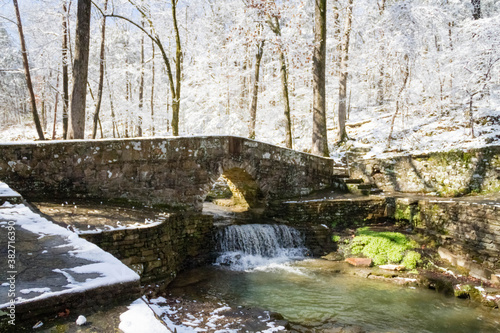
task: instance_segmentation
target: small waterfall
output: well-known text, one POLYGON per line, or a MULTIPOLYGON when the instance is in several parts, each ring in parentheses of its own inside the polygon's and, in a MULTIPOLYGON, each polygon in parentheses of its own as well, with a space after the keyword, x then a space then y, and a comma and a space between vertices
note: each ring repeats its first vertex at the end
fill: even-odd
POLYGON ((276 263, 283 263, 295 259, 303 258, 306 254, 307 250, 304 246, 304 240, 300 232, 293 228, 285 225, 253 224, 246 225, 236 225, 228 226, 218 232, 217 236, 218 250, 222 253, 217 259, 216 264, 229 266, 233 270, 245 270, 276 263))

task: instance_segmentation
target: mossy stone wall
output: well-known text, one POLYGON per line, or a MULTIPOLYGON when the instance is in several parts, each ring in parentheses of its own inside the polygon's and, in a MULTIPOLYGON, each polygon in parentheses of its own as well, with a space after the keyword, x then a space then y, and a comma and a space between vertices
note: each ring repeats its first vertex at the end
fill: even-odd
POLYGON ((483 194, 500 192, 500 145, 474 149, 470 149, 466 151, 458 150, 408 156, 400 156, 384 159, 365 159, 362 153, 350 153, 348 157, 350 174, 352 178, 361 178, 368 182, 372 182, 385 191, 396 191, 416 193, 433 193, 443 196, 457 196, 472 193, 483 194))

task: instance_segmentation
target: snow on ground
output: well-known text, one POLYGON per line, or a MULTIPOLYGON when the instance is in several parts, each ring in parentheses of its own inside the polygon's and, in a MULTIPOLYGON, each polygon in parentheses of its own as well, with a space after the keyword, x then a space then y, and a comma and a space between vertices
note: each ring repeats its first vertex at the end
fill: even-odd
POLYGON ((457 149, 477 148, 492 145, 500 145, 500 111, 489 108, 485 105, 474 112, 474 129, 475 139, 471 136, 470 129, 466 127, 467 121, 464 113, 453 110, 449 114, 429 115, 422 110, 409 114, 400 114, 395 118, 394 129, 390 146, 387 148, 388 139, 392 120, 392 115, 374 108, 369 108, 353 111, 350 118, 347 122, 347 132, 349 137, 355 140, 348 143, 347 147, 362 147, 370 150, 365 157, 388 157, 398 154, 406 154, 410 152, 416 154, 457 149))
MULTIPOLYGON (((393 114, 393 110, 382 110, 376 107, 353 108, 347 121, 347 133, 351 139, 346 146, 338 148, 335 144, 336 129, 331 128, 328 133, 331 156, 337 159, 343 156, 343 152, 352 147, 363 147, 370 150, 366 157, 388 157, 396 154, 421 153, 446 150, 475 148, 491 145, 500 145, 500 112, 496 106, 500 105, 500 101, 477 103, 477 108, 474 112, 474 129, 475 139, 471 136, 470 129, 465 126, 468 122, 464 109, 448 110, 431 113, 423 107, 412 111, 402 110, 395 119, 391 145, 387 149, 387 143, 393 114)), ((36 139, 36 131, 30 122, 25 125, 13 125, 0 130, 0 142, 25 141, 32 141, 36 139)), ((273 128, 267 128, 262 135, 255 139, 283 146, 283 136, 280 130, 273 128)), ((297 136, 294 140, 294 149, 305 151, 310 151, 310 139, 297 136)), ((294 128, 295 133, 310 133, 304 128, 294 128)), ((201 133, 186 133, 188 135, 207 134, 201 133)), ((247 133, 239 133, 243 136, 247 133)))
MULTIPOLYGON (((151 333, 169 333, 171 331, 155 317, 155 314, 151 308, 141 299, 136 299, 128 308, 129 310, 120 315, 120 320, 119 329, 126 333, 148 332, 151 333)), ((182 333, 178 329, 177 333, 182 333)))
MULTIPOLYGON (((17 296, 16 301, 18 304, 59 295, 83 291, 112 284, 124 283, 138 280, 139 276, 116 258, 110 254, 104 251, 97 246, 81 238, 76 234, 60 226, 53 223, 33 212, 30 208, 23 204, 11 204, 7 202, 0 206, 0 220, 7 221, 13 221, 16 228, 21 228, 38 235, 38 240, 48 236, 59 236, 65 243, 58 247, 65 247, 69 248, 68 254, 73 257, 87 260, 93 263, 74 267, 64 267, 56 268, 52 271, 63 274, 66 278, 68 284, 62 287, 66 288, 59 291, 52 291, 45 286, 41 285, 36 289, 36 293, 42 293, 34 297, 29 298, 31 292, 35 292, 34 288, 23 293, 26 298, 17 296), (77 282, 73 275, 81 274, 92 273, 97 274, 97 277, 87 279, 81 282, 77 282)), ((22 242, 22 233, 18 232, 15 239, 18 243, 22 242)), ((6 227, 7 222, 0 222, 0 227, 6 227)), ((0 304, 0 308, 8 305, 8 303, 0 304)))
MULTIPOLYGON (((232 311, 232 308, 223 303, 219 303, 219 307, 209 311, 202 311, 198 313, 190 313, 184 308, 186 304, 177 304, 162 297, 159 297, 155 299, 151 299, 148 304, 143 298, 135 300, 120 317, 121 322, 119 328, 126 333, 146 332, 151 333, 161 333, 166 332, 189 333, 204 332, 227 333, 238 332, 237 326, 241 319, 233 316, 229 318, 225 317, 224 313, 232 311)), ((258 332, 269 333, 284 330, 284 326, 280 326, 266 318, 261 318, 267 328, 258 332)))

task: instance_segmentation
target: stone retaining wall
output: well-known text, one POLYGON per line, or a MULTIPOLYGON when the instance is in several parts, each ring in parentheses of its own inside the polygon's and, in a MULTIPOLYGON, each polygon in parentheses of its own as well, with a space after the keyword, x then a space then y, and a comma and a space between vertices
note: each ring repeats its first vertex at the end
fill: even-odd
MULTIPOLYGON (((24 332, 33 331, 32 327, 37 321, 46 318, 50 321, 57 317, 59 312, 64 312, 68 309, 73 310, 77 310, 83 314, 85 309, 97 309, 110 306, 127 304, 141 296, 140 286, 137 280, 132 282, 99 287, 81 292, 76 292, 58 295, 18 304, 16 304, 16 327, 14 331, 24 332)), ((5 328, 5 332, 12 332, 13 327, 7 323, 9 317, 2 316, 0 322, 0 331, 5 328)))
POLYGON ((139 274, 143 283, 149 281, 163 279, 168 283, 173 280, 179 271, 189 266, 209 262, 212 258, 210 257, 215 247, 213 243, 213 216, 194 214, 177 214, 170 217, 160 225, 146 228, 129 229, 103 232, 98 234, 80 234, 80 237, 84 238, 112 254, 139 274))
POLYGON ((421 232, 434 238, 438 245, 442 246, 467 259, 493 271, 500 269, 500 204, 480 198, 454 199, 448 199, 411 196, 405 197, 377 197, 373 196, 365 198, 328 200, 314 201, 291 201, 272 205, 270 212, 274 219, 293 226, 309 235, 309 245, 315 255, 320 255, 335 247, 330 238, 334 229, 355 228, 375 222, 381 219, 392 219, 411 224, 421 232))
POLYGON ((413 200, 405 199, 397 199, 396 204, 395 218, 409 220, 418 229, 424 233, 433 236, 440 245, 465 258, 493 270, 500 269, 500 204, 489 204, 480 201, 450 200, 449 201, 428 199, 413 200))
POLYGON ((440 152, 409 156, 400 156, 384 159, 365 159, 363 153, 352 153, 348 155, 349 167, 351 178, 361 178, 368 182, 374 183, 381 189, 385 191, 396 191, 416 193, 428 193, 432 192, 444 196, 453 196, 471 193, 500 193, 500 146, 491 146, 478 149, 470 149, 466 151, 457 150, 446 152, 440 152))
POLYGON ((354 200, 350 199, 320 200, 277 202, 271 204, 267 213, 268 217, 280 222, 293 226, 304 234, 306 238, 306 246, 311 250, 313 255, 318 256, 324 255, 336 249, 336 245, 331 239, 333 229, 354 228, 376 221, 387 216, 387 208, 386 199, 381 197, 360 197, 354 200))
POLYGON ((0 180, 5 182, 29 200, 39 197, 77 198, 81 197, 130 201, 175 208, 201 210, 204 199, 214 183, 221 175, 225 175, 250 203, 260 198, 271 199, 285 198, 309 194, 313 191, 331 187, 345 188, 345 184, 336 178, 333 160, 239 137, 214 136, 210 137, 191 137, 78 141, 57 141, 11 144, 0 144, 0 180))

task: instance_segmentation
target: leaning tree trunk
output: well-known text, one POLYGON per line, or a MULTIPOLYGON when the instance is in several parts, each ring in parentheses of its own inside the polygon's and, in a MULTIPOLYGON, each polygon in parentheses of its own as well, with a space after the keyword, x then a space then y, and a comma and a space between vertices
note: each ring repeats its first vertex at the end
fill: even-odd
POLYGON ((175 81, 176 85, 175 90, 172 95, 172 129, 174 137, 179 135, 179 112, 180 108, 181 76, 182 49, 181 47, 180 36, 177 21, 176 12, 176 8, 178 0, 172 0, 172 12, 176 43, 176 58, 175 62, 176 68, 176 74, 175 81))
POLYGON ((87 83, 88 70, 89 48, 90 30, 91 8, 91 0, 78 0, 77 18, 75 46, 75 55, 73 75, 73 85, 68 134, 68 139, 83 139, 85 131, 85 113, 86 105, 87 83))
POLYGON ((347 83, 348 71, 347 66, 349 46, 349 42, 351 29, 352 19, 352 14, 353 0, 349 0, 347 10, 347 14, 344 32, 344 36, 342 46, 341 61, 340 66, 339 89, 338 125, 339 127, 338 134, 338 142, 342 142, 347 139, 347 135, 345 127, 346 120, 347 102, 347 83))
POLYGON ((264 40, 262 40, 258 45, 258 50, 256 54, 255 71, 255 75, 252 96, 252 100, 250 108, 250 124, 249 137, 254 140, 256 136, 255 132, 256 124, 256 116, 258 97, 259 80, 260 74, 260 65, 263 54, 264 40))
MULTIPOLYGON (((98 93, 96 107, 93 120, 93 126, 92 139, 96 138, 98 124, 99 122, 99 117, 102 99, 103 88, 104 74, 105 50, 105 36, 106 20, 106 16, 103 16, 101 32, 100 60, 99 63, 99 74, 98 93)), ((106 0, 104 4, 104 10, 108 10, 107 9, 108 0, 106 0)))
POLYGON ((280 50, 279 54, 280 62, 282 89, 284 101, 285 128, 285 143, 287 148, 292 148, 292 130, 291 117, 289 97, 288 84, 288 78, 286 62, 285 57, 283 51, 280 50))
POLYGON ((409 63, 409 59, 408 55, 405 55, 404 58, 405 62, 405 66, 403 72, 403 81, 400 89, 397 96, 396 101, 396 107, 395 111, 391 120, 391 125, 386 148, 389 149, 391 144, 392 137, 395 121, 400 109, 401 98, 402 94, 406 87, 408 80, 410 72, 409 63))
POLYGON ((32 111, 34 121, 38 136, 40 140, 45 140, 44 135, 40 121, 36 105, 36 100, 33 88, 30 72, 28 58, 25 41, 19 8, 17 0, 13 0, 14 5, 16 14, 18 29, 20 37, 21 46, 23 63, 28 91, 29 91, 32 111))
POLYGON ((326 0, 315 0, 315 35, 314 42, 313 65, 313 123, 312 146, 312 153, 323 156, 328 157, 329 155, 327 136, 326 117, 325 81, 326 49, 326 0))

